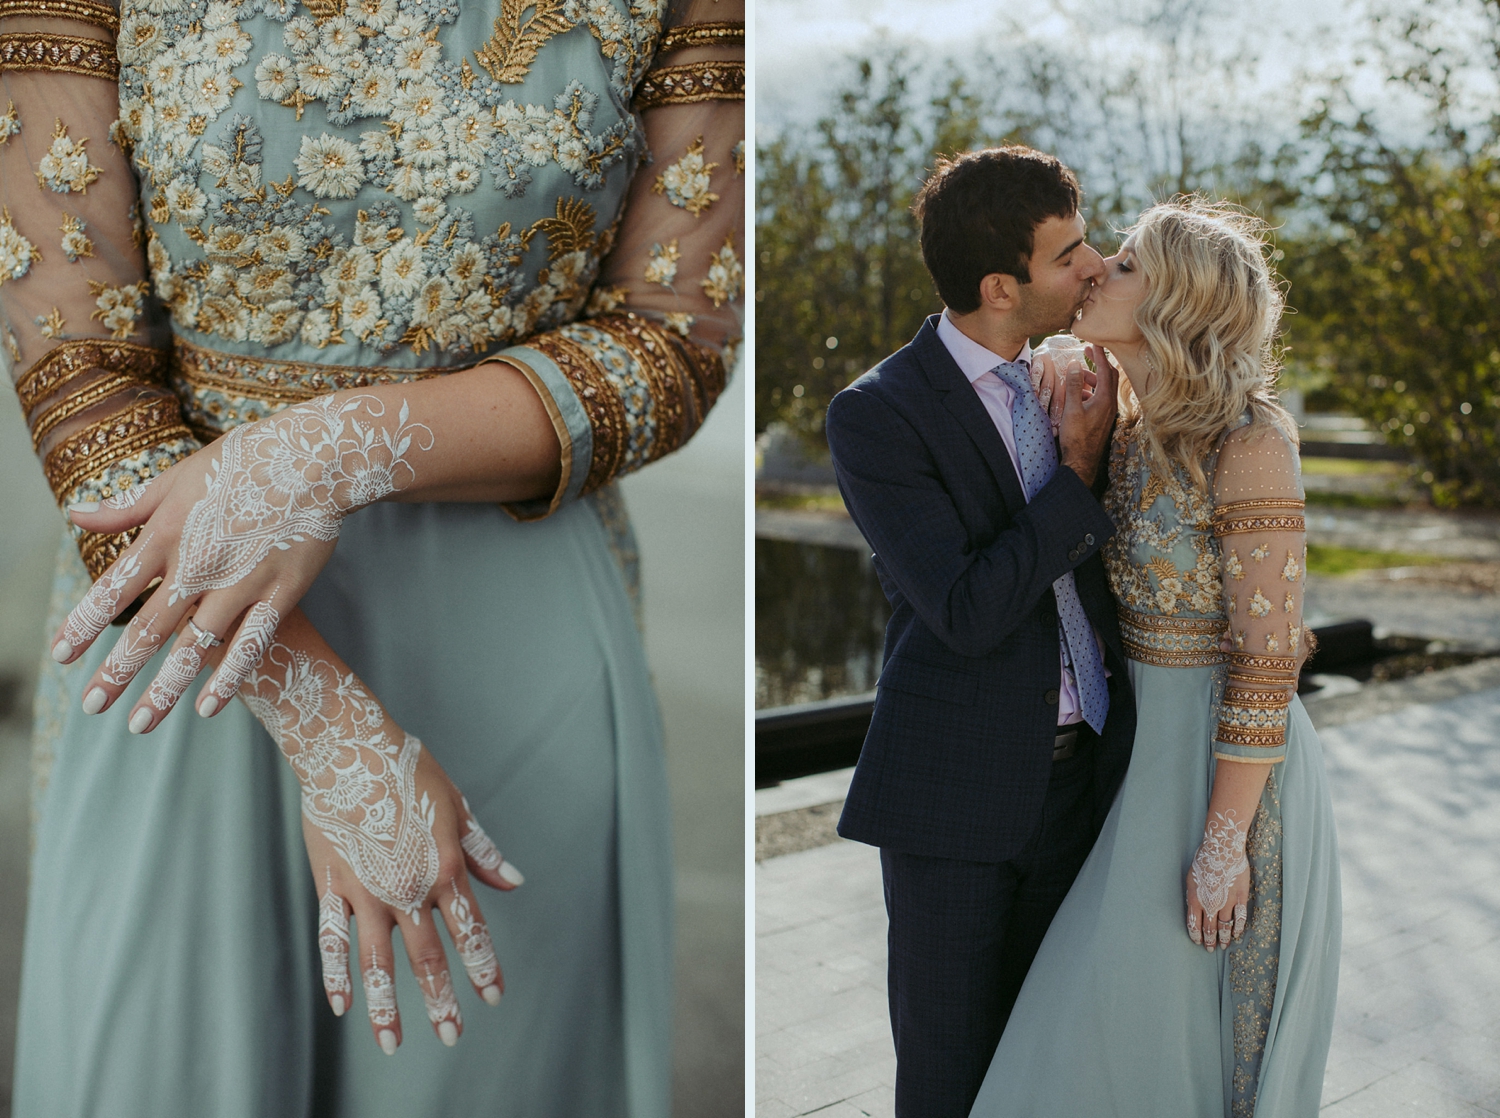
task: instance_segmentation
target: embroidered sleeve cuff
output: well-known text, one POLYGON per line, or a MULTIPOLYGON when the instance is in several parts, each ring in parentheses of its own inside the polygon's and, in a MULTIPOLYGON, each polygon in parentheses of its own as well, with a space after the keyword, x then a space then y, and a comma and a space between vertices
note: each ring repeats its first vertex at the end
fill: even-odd
POLYGON ((1223 759, 1261 763, 1274 763, 1284 759, 1290 692, 1278 689, 1265 689, 1237 686, 1231 677, 1222 701, 1214 746, 1214 755, 1223 759))
POLYGON ((494 356, 520 368, 544 401, 561 446, 561 477, 552 498, 505 505, 518 520, 536 520, 551 514, 567 501, 590 494, 613 479, 629 473, 682 446, 698 428, 725 385, 725 365, 719 354, 637 314, 610 314, 572 324, 531 339, 527 345, 507 348, 494 356))

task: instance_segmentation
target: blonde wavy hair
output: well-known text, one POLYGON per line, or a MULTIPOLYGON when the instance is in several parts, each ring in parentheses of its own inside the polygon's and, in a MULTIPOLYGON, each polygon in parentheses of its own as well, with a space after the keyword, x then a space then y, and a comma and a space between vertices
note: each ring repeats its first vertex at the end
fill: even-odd
POLYGON ((1180 196, 1148 208, 1128 231, 1135 258, 1146 280, 1147 293, 1133 315, 1145 341, 1145 352, 1154 374, 1144 398, 1138 398, 1128 381, 1121 380, 1121 414, 1128 420, 1150 416, 1140 427, 1141 445, 1149 459, 1181 465, 1198 487, 1207 488, 1203 465, 1223 435, 1248 409, 1253 423, 1274 426, 1296 447, 1297 424, 1278 400, 1274 389, 1280 365, 1276 342, 1285 299, 1270 263, 1265 222, 1237 208, 1197 196, 1180 196))

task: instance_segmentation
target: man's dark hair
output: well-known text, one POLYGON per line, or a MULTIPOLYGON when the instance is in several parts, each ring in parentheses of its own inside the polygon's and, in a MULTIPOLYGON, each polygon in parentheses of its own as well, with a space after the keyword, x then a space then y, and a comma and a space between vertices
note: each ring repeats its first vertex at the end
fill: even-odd
POLYGON ((1010 274, 1023 284, 1031 281, 1028 265, 1035 228, 1049 217, 1070 218, 1078 209, 1082 193, 1074 174, 1056 158, 1022 145, 1008 145, 938 159, 935 169, 919 191, 912 207, 921 227, 920 243, 924 263, 945 305, 958 314, 968 314, 980 306, 979 288, 983 277, 993 273, 1010 274))

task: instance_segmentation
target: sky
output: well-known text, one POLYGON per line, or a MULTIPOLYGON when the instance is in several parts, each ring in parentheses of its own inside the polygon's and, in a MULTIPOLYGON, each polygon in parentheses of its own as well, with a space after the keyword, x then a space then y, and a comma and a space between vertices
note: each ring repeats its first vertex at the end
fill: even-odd
MULTIPOLYGON (((1005 7, 988 0, 757 0, 755 7, 757 129, 762 132, 815 119, 826 107, 827 95, 846 73, 845 59, 880 38, 933 56, 966 58, 1001 42, 1000 13, 1013 14, 1036 40, 1065 43, 1069 25, 1048 0, 1019 0, 1005 7)), ((1262 58, 1261 80, 1269 86, 1294 84, 1301 69, 1317 68, 1333 53, 1351 52, 1360 27, 1353 0, 1253 0, 1238 6, 1239 15, 1226 20, 1225 35, 1243 36, 1262 58)), ((1088 17, 1107 46, 1113 14, 1121 6, 1113 0, 1100 0, 1088 17)))

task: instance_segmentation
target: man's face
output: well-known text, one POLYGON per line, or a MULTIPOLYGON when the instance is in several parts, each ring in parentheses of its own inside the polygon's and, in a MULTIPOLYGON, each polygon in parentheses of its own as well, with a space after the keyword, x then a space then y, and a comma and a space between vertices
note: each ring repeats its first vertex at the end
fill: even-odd
POLYGON ((1080 213, 1067 218, 1047 217, 1034 231, 1032 252, 1029 259, 1030 283, 1019 286, 1019 308, 1030 335, 1066 332, 1096 282, 1106 274, 1102 256, 1084 241, 1085 223, 1080 213))

